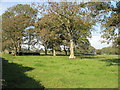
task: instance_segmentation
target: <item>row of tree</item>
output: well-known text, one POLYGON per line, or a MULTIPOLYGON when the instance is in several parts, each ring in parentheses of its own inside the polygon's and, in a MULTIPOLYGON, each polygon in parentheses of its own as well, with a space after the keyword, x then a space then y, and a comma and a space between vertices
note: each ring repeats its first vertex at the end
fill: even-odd
POLYGON ((75 58, 74 53, 75 50, 78 50, 82 48, 84 50, 90 50, 90 43, 88 39, 86 38, 91 37, 91 31, 94 30, 93 26, 97 23, 109 21, 111 20, 103 18, 112 10, 110 5, 112 5, 110 3, 102 2, 85 2, 87 3, 79 2, 81 3, 75 2, 58 2, 60 3, 54 2, 49 2, 44 4, 38 3, 40 4, 33 3, 30 5, 24 4, 26 5, 19 4, 10 8, 4 13, 2 15, 2 42, 3 50, 6 49, 15 50, 15 53, 20 52, 21 50, 22 45, 25 44, 28 46, 28 50, 30 50, 30 46, 31 47, 37 48, 35 46, 43 45, 45 50, 45 54, 47 54, 47 49, 51 49, 54 57, 56 55, 55 51, 61 48, 59 47, 62 46, 66 54, 67 54, 67 50, 70 50, 70 54, 69 58, 75 58))
POLYGON ((119 55, 119 49, 115 47, 113 47, 109 46, 111 47, 107 47, 100 49, 96 50, 96 54, 101 55, 101 54, 106 55, 119 55))

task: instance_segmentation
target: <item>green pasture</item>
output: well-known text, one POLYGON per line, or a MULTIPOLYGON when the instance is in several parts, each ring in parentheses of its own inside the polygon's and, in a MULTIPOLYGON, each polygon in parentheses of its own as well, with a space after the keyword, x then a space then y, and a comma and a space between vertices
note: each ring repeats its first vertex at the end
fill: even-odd
POLYGON ((8 54, 3 54, 1 58, 2 58, 3 74, 3 87, 20 88, 38 88, 42 87, 49 88, 118 88, 118 66, 119 62, 118 57, 117 55, 97 55, 93 56, 87 55, 77 56, 77 58, 75 59, 68 59, 68 56, 12 56, 8 54))

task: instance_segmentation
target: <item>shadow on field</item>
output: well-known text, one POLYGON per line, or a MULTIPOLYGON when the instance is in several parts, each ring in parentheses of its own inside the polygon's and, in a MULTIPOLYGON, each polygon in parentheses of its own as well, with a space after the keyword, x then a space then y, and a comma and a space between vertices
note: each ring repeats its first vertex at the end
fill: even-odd
MULTIPOLYGON (((51 54, 46 54, 48 55, 42 54, 39 55, 42 56, 54 56, 51 54)), ((56 54, 56 56, 68 56, 70 55, 60 54, 56 54)))
POLYGON ((108 62, 110 63, 106 66, 116 65, 119 65, 120 67, 120 59, 119 58, 117 59, 111 59, 99 60, 102 61, 108 62))
POLYGON ((40 53, 34 52, 20 52, 16 54, 19 56, 30 56, 28 55, 36 56, 40 56, 40 53))
POLYGON ((103 58, 105 57, 100 57, 88 56, 80 56, 81 59, 94 59, 103 58))
POLYGON ((80 55, 74 55, 81 59, 95 59, 102 58, 106 58, 104 57, 97 57, 96 55, 92 54, 84 54, 80 55))
POLYGON ((68 56, 70 55, 61 54, 57 54, 57 56, 68 56))
POLYGON ((2 59, 2 70, 3 68, 2 77, 3 81, 4 79, 3 84, 3 89, 10 88, 44 88, 44 86, 43 86, 38 82, 31 78, 26 75, 25 74, 26 71, 29 71, 34 69, 29 67, 24 67, 21 65, 19 65, 15 63, 9 63, 7 59, 6 61, 4 58, 0 58, 1 59, 2 59))
POLYGON ((40 54, 40 56, 52 56, 52 54, 46 54, 48 55, 44 54, 40 54))

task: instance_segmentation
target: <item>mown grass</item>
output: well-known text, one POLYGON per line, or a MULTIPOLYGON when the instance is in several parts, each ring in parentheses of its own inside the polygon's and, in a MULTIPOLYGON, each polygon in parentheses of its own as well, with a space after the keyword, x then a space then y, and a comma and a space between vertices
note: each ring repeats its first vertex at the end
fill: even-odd
POLYGON ((9 68, 13 66, 12 65, 8 67, 9 66, 3 66, 3 71, 5 75, 3 75, 5 80, 6 79, 7 79, 6 82, 8 82, 5 87, 25 87, 29 88, 34 87, 34 88, 38 87, 53 88, 118 88, 118 62, 119 64, 118 56, 116 55, 108 55, 88 56, 77 56, 77 58, 72 60, 67 58, 69 57, 67 56, 54 56, 56 57, 50 56, 13 56, 5 54, 1 57, 4 58, 7 62, 9 64, 13 63, 17 65, 14 66, 14 68, 9 68), (13 75, 15 74, 15 76, 14 76, 10 76, 9 72, 10 72, 12 71, 13 75), (17 83, 13 83, 14 81, 19 82, 17 83), (22 67, 22 71, 20 68, 20 67, 22 67), (24 68, 26 67, 30 69, 28 69, 24 68), (22 74, 24 75, 20 76, 22 72, 22 74), (25 80, 20 80, 23 78, 25 80), (15 68, 15 67, 19 67, 19 68, 15 68), (27 79, 24 78, 26 77, 27 79))

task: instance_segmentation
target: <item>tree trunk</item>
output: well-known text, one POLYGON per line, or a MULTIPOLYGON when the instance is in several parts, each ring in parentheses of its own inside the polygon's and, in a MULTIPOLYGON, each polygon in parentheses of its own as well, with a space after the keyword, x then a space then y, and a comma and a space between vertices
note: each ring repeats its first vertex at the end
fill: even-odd
MULTIPOLYGON (((74 59, 75 58, 74 53, 74 42, 73 41, 71 32, 69 27, 68 26, 66 30, 69 32, 68 35, 70 38, 70 54, 69 59, 74 59)), ((70 21, 69 18, 67 22, 70 24, 70 21)))
POLYGON ((54 49, 53 50, 53 56, 56 56, 56 53, 54 49))
POLYGON ((28 51, 30 51, 30 45, 28 43, 28 51))
POLYGON ((65 46, 64 44, 64 49, 65 55, 67 55, 67 51, 65 47, 65 46))
POLYGON ((67 50, 63 50, 65 51, 65 55, 67 56, 67 50))
POLYGON ((72 38, 70 41, 70 54, 69 58, 72 59, 74 59, 75 58, 74 53, 74 43, 72 38))
POLYGON ((15 47, 15 53, 13 53, 13 56, 16 56, 17 54, 17 47, 15 47))
POLYGON ((28 34, 28 41, 29 39, 28 44, 28 51, 30 51, 30 48, 31 36, 32 35, 28 34))
POLYGON ((18 50, 18 55, 21 51, 21 43, 19 43, 18 50))
POLYGON ((47 55, 47 47, 45 47, 45 55, 47 55))

